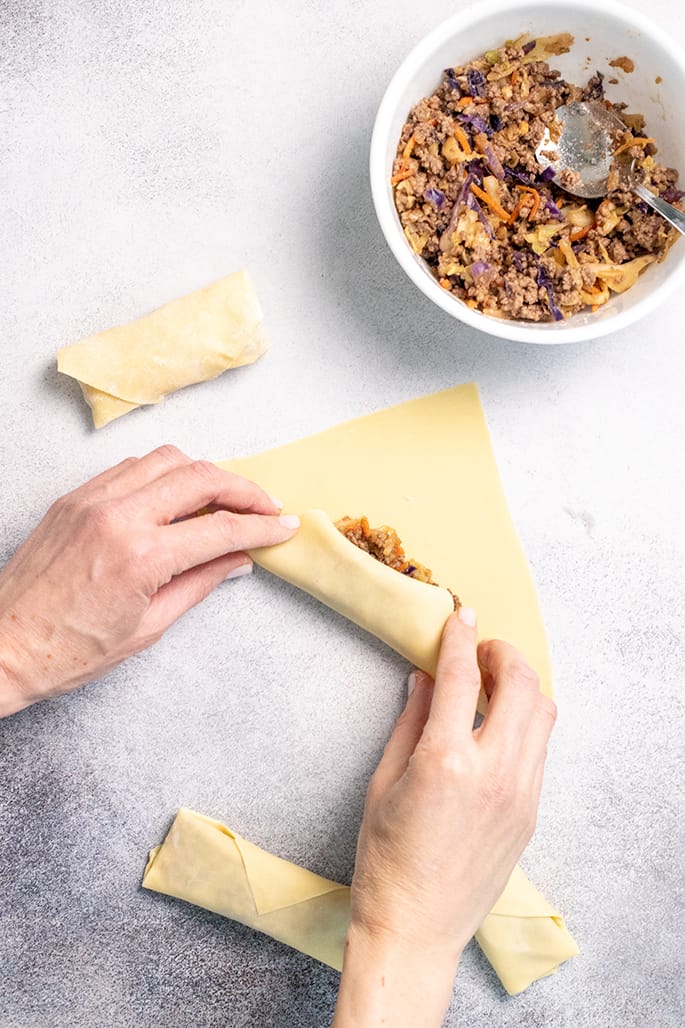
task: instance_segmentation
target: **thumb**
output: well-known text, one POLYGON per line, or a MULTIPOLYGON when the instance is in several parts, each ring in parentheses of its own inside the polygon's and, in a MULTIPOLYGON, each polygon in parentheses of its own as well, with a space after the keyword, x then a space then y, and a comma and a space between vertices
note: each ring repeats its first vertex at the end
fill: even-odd
POLYGON ((374 777, 378 786, 384 791, 400 779, 406 770, 410 759, 420 739, 430 712, 434 683, 432 678, 423 671, 416 670, 410 674, 408 683, 409 695, 406 705, 396 724, 374 777))

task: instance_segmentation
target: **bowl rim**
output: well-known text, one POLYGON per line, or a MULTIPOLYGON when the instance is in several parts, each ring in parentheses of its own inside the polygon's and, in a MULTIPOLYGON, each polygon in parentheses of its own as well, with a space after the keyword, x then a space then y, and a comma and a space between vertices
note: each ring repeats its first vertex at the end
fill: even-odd
MULTIPOLYGON (((414 284, 431 300, 448 314, 473 328, 504 339, 541 345, 556 345, 590 340, 618 332, 650 314, 674 292, 685 276, 685 259, 681 259, 670 274, 642 300, 613 316, 593 323, 575 326, 544 323, 533 328, 524 322, 495 318, 471 309, 440 287, 421 260, 412 250, 401 231, 391 194, 388 189, 385 166, 390 124, 397 109, 399 97, 415 73, 425 65, 450 35, 462 34, 473 26, 504 11, 540 7, 543 0, 522 0, 513 4, 502 0, 484 0, 450 16, 417 42, 395 71, 380 102, 372 131, 369 155, 369 169, 372 200, 383 235, 397 261, 414 284)), ((600 13, 624 21, 651 39, 685 70, 685 53, 660 25, 653 23, 643 13, 615 0, 603 0, 600 13)), ((596 3, 591 0, 544 0, 544 8, 572 8, 597 15, 596 3)))

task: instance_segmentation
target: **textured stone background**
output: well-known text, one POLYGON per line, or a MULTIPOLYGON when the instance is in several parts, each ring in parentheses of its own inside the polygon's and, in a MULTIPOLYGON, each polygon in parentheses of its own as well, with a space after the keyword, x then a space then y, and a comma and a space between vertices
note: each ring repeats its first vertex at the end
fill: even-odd
MULTIPOLYGON (((390 74, 415 40, 455 9, 455 3, 347 3, 162 0, 1 0, 0 13, 3 262, 0 310, 3 509, 0 558, 7 558, 54 498, 106 465, 169 440, 196 456, 221 458, 262 449, 404 399, 474 378, 480 386, 511 507, 537 581, 551 638, 560 706, 537 834, 523 862, 539 888, 564 911, 583 952, 560 973, 510 1000, 474 946, 464 956, 447 1022, 452 1027, 674 1028, 684 1023, 682 863, 683 374, 682 313, 679 297, 623 336, 567 348, 526 348, 465 330, 412 289, 384 245, 373 216, 365 167, 374 111, 390 74), (273 350, 260 364, 180 393, 158 408, 135 413, 95 435, 75 384, 55 374, 57 346, 136 315, 244 265, 253 270, 268 317, 273 350)), ((237 925, 138 888, 148 846, 160 840, 180 803, 223 818, 253 840, 331 877, 349 880, 365 785, 404 697, 405 663, 296 592, 259 574, 224 586, 172 630, 159 645, 78 694, 24 712, 0 725, 0 1025, 4 1028, 323 1025, 331 1018, 337 979, 333 972, 237 925)), ((669 0, 642 1, 662 24, 669 24, 669 0)), ((682 21, 668 28, 683 42, 682 21)))

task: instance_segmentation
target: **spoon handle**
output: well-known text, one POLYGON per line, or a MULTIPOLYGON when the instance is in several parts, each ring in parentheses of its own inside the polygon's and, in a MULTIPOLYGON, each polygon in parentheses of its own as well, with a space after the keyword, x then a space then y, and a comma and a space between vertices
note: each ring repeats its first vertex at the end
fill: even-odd
POLYGON ((636 183, 633 187, 634 192, 645 202, 655 210, 684 235, 685 235, 685 213, 684 213, 665 200, 655 195, 640 183, 636 183))

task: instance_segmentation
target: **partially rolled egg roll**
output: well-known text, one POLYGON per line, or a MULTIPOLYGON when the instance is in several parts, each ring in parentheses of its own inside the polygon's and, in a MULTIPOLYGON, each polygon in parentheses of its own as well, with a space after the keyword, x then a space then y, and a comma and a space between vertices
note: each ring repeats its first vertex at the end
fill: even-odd
POLYGON ((91 410, 95 428, 99 428, 141 405, 158 403, 168 394, 191 384, 211 379, 229 369, 253 362, 266 351, 266 340, 262 324, 263 317, 253 282, 247 271, 240 271, 167 304, 133 322, 105 330, 58 350, 58 371, 76 379, 91 410))
POLYGON ((322 510, 307 510, 300 515, 301 524, 297 534, 285 543, 249 551, 257 564, 300 588, 378 638, 418 667, 435 676, 442 632, 446 621, 454 609, 454 598, 448 589, 413 579, 380 562, 350 542, 322 510))
MULTIPOLYGON (((142 882, 144 888, 173 896, 254 928, 340 971, 343 961, 345 937, 349 921, 349 889, 256 847, 220 822, 181 807, 163 843, 151 851, 142 882)), ((553 973, 561 963, 578 951, 561 917, 531 885, 520 868, 516 868, 494 909, 475 936, 509 994, 521 992, 536 979, 553 973)))

